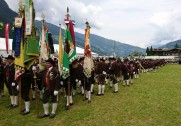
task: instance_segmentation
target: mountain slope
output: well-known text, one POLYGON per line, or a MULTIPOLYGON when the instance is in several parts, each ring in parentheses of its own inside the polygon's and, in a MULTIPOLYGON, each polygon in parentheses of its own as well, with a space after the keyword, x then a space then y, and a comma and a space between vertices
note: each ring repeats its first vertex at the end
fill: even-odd
MULTIPOLYGON (((10 27, 12 28, 13 23, 14 19, 17 15, 17 13, 11 10, 8 5, 4 0, 0 0, 0 22, 3 22, 5 27, 5 24, 10 23, 10 27)), ((4 30, 0 30, 0 37, 4 37, 4 30)), ((11 32, 9 33, 10 37, 12 37, 12 33, 11 32)))
MULTIPOLYGON (((114 45, 115 47, 115 52, 117 56, 127 56, 132 53, 132 52, 137 51, 144 53, 145 53, 145 49, 143 49, 139 47, 134 46, 122 43, 113 40, 107 39, 105 38, 94 34, 90 34, 90 39, 91 43, 92 51, 97 53, 101 55, 112 55, 114 51, 114 45)), ((57 44, 58 44, 58 41, 59 27, 58 27, 55 25, 48 23, 45 24, 48 26, 49 30, 53 35, 54 39, 54 43, 57 44)), ((84 48, 84 35, 80 33, 76 32, 75 33, 76 38, 76 42, 77 46, 84 48)), ((36 21, 36 24, 39 29, 41 29, 41 23, 40 21, 36 21)), ((62 34, 63 36, 65 31, 63 28, 62 30, 62 34)))
POLYGON ((174 48, 177 43, 178 45, 181 49, 181 40, 175 40, 177 41, 170 42, 160 47, 161 48, 174 48))
MULTIPOLYGON (((103 37, 93 34, 91 34, 90 37, 92 51, 99 54, 100 55, 112 55, 114 52, 114 46, 115 48, 115 52, 117 56, 127 56, 135 51, 139 51, 140 52, 145 53, 145 49, 143 49, 139 47, 134 46, 118 42, 113 40, 107 39, 103 37)), ((0 13, 0 21, 5 22, 3 23, 8 23, 8 22, 12 25, 14 21, 14 19, 17 15, 17 13, 16 13, 9 8, 7 4, 4 0, 0 0, 0 12, 7 12, 5 13, 0 13)), ((54 44, 58 44, 58 41, 59 27, 50 23, 46 23, 46 24, 48 27, 50 32, 52 33, 54 41, 54 44)), ((76 45, 83 48, 84 46, 84 34, 83 34, 76 32, 75 31, 76 41, 76 45)), ((35 22, 38 28, 41 29, 41 21, 37 21, 35 22)), ((0 30, 0 37, 4 37, 4 31, 0 30)), ((65 31, 63 28, 62 30, 62 34, 63 36, 65 31)), ((12 34, 10 31, 10 38, 12 38, 12 34)))

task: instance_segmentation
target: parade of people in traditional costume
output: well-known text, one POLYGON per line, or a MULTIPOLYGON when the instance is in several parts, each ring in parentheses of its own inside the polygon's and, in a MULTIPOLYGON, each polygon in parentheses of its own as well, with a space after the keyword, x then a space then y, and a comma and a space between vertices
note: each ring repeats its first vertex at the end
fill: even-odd
POLYGON ((9 101, 8 109, 14 109, 18 107, 20 108, 20 113, 25 116, 31 112, 30 109, 36 109, 36 116, 39 118, 49 118, 51 119, 56 117, 59 104, 64 104, 66 110, 70 110, 73 106, 75 104, 73 98, 77 95, 81 95, 84 102, 90 105, 93 101, 92 97, 100 96, 100 98, 106 97, 106 93, 109 91, 116 94, 121 93, 120 87, 134 86, 134 79, 138 79, 142 71, 145 72, 154 71, 165 64, 165 60, 134 59, 125 58, 121 58, 114 56, 106 57, 108 56, 97 57, 93 57, 92 54, 90 33, 91 27, 88 21, 86 19, 85 26, 84 55, 78 58, 76 51, 76 37, 74 32, 75 22, 70 17, 69 9, 67 6, 67 12, 64 20, 66 28, 65 29, 64 39, 62 39, 61 25, 60 23, 59 40, 59 51, 57 57, 51 55, 55 53, 53 45, 53 39, 45 20, 45 16, 42 12, 42 29, 39 31, 35 24, 35 12, 33 0, 26 0, 25 5, 20 0, 19 9, 19 15, 15 18, 14 27, 13 50, 13 54, 9 55, 6 57, 0 57, 0 90, 1 100, 6 93, 8 93, 9 101), (59 102, 59 96, 62 95, 66 102, 59 102), (39 107, 43 108, 43 113, 39 115, 39 107), (36 101, 36 108, 29 107, 35 103, 32 101, 36 101), (4 85, 6 86, 8 92, 4 92, 4 85), (24 103, 24 108, 22 108, 22 100, 24 103), (40 102, 42 106, 37 105, 40 102), (5 59, 7 63, 4 63, 5 59))

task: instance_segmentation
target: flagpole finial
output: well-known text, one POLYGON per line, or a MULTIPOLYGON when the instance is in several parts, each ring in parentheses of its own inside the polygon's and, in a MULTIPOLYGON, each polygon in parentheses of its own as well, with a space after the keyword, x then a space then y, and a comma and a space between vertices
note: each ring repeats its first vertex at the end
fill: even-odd
POLYGON ((65 15, 66 19, 69 19, 70 17, 69 11, 69 7, 67 7, 67 14, 65 15))
POLYGON ((86 28, 90 28, 89 21, 88 23, 87 19, 86 17, 86 21, 85 25, 86 23, 86 28))
POLYGON ((23 12, 24 8, 22 0, 20 0, 19 3, 19 13, 18 11, 19 15, 20 16, 21 16, 23 12))
POLYGON ((67 13, 69 13, 69 7, 67 7, 67 13))
POLYGON ((88 25, 89 24, 87 18, 86 19, 86 23, 84 24, 88 25))
POLYGON ((41 18, 42 16, 42 21, 45 21, 45 15, 42 11, 41 18))

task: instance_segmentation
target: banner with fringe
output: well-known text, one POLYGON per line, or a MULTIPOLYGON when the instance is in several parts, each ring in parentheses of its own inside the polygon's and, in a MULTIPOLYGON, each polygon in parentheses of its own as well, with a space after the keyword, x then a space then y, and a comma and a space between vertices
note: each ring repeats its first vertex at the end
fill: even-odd
POLYGON ((33 9, 32 0, 25 0, 25 20, 26 18, 25 22, 26 26, 25 32, 26 30, 26 35, 31 35, 32 27, 32 23, 33 19, 32 21, 33 17, 33 9))
POLYGON ((44 25, 44 22, 42 22, 42 29, 40 43, 41 43, 40 48, 40 52, 39 63, 41 63, 43 61, 48 59, 49 57, 48 46, 46 40, 46 33, 44 25))
POLYGON ((94 65, 93 63, 92 54, 90 42, 90 27, 88 22, 86 22, 86 26, 87 24, 85 31, 85 35, 84 50, 84 62, 83 67, 85 76, 88 78, 92 77, 91 76, 91 73, 93 69, 94 65))

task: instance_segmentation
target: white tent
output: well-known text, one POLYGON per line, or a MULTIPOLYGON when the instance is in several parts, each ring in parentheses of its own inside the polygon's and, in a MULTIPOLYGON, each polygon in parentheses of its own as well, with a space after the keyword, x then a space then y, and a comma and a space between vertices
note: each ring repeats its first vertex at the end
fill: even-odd
POLYGON ((175 59, 177 57, 175 56, 145 56, 144 59, 175 59))
MULTIPOLYGON (((6 47, 5 38, 0 38, 0 56, 2 54, 5 58, 8 54, 6 52, 6 47)), ((84 55, 84 49, 80 48, 81 47, 76 47, 76 52, 79 57, 83 57, 84 55)), ((13 39, 9 39, 9 54, 12 54, 12 43, 13 39)), ((55 51, 59 51, 59 45, 58 44, 54 44, 54 47, 55 51)), ((96 53, 92 52, 92 56, 94 57, 98 57, 99 55, 96 53)))
MULTIPOLYGON (((81 47, 76 47, 76 52, 79 57, 83 57, 84 55, 84 49, 80 48, 81 47)), ((54 47, 55 51, 59 51, 59 45, 58 44, 54 44, 54 47)), ((98 57, 99 55, 96 53, 92 52, 92 56, 94 57, 98 57)))
POLYGON ((0 55, 3 55, 3 57, 7 57, 8 55, 12 54, 12 41, 14 40, 10 39, 9 40, 9 54, 6 53, 6 45, 5 38, 0 38, 0 55))

